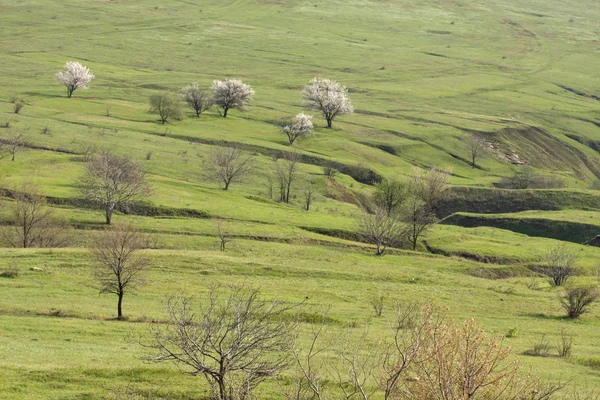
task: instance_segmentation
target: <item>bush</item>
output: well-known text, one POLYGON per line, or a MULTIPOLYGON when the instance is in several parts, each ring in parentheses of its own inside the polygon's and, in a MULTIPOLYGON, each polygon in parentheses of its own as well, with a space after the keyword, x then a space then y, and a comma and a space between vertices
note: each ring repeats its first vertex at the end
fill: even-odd
POLYGON ((24 104, 22 103, 15 103, 14 106, 14 112, 15 114, 19 114, 21 110, 24 106, 24 104))
POLYGON ((574 319, 589 311, 589 307, 599 299, 600 294, 596 288, 592 287, 573 287, 567 289, 563 295, 559 299, 562 307, 567 311, 568 317, 574 319))
POLYGON ((20 269, 16 260, 12 260, 7 268, 0 272, 0 277, 14 279, 18 277, 20 273, 20 269))
POLYGON ((557 342, 556 347, 559 357, 567 358, 571 356, 572 342, 572 336, 566 333, 567 332, 562 328, 560 336, 557 342))
POLYGON ((524 352, 525 355, 540 357, 549 357, 550 355, 551 346, 547 339, 545 334, 541 336, 541 337, 539 342, 533 344, 532 348, 524 352))
POLYGON ((0 127, 3 128, 10 128, 10 121, 0 121, 0 127))
POLYGON ((339 171, 336 169, 332 167, 324 167, 323 170, 325 176, 333 180, 339 171))

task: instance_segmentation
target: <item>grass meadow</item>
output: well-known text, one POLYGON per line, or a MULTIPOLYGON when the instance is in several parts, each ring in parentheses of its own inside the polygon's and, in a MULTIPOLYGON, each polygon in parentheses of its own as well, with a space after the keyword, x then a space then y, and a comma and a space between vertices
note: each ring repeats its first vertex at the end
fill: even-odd
MULTIPOLYGON (((146 333, 151 322, 165 320, 164 305, 169 295, 186 294, 201 298, 213 284, 257 286, 265 298, 296 302, 307 298, 302 329, 308 332, 315 315, 329 308, 328 336, 367 331, 373 341, 387 329, 394 302, 429 302, 449 309, 449 316, 461 320, 471 318, 504 336, 515 357, 542 379, 600 390, 600 306, 576 321, 565 318, 555 289, 533 271, 548 248, 563 243, 578 254, 581 273, 573 283, 599 284, 600 248, 582 244, 596 236, 600 206, 596 189, 600 172, 600 55, 599 4, 594 0, 549 1, 417 0, 225 0, 155 1, 0 0, 0 138, 22 133, 29 144, 14 160, 0 159, 0 190, 32 181, 46 197, 54 213, 67 219, 74 230, 71 247, 54 249, 0 248, 0 271, 16 264, 21 272, 15 279, 0 277, 0 399, 112 399, 114 389, 131 385, 159 389, 177 399, 198 399, 209 394, 203 379, 181 374, 175 366, 148 364, 135 338, 146 333), (157 247, 147 252, 154 264, 143 289, 124 298, 127 321, 115 321, 116 297, 99 295, 87 246, 103 226, 103 211, 82 207, 77 186, 89 150, 106 148, 133 158, 146 169, 154 191, 146 203, 164 211, 162 215, 115 215, 114 223, 129 222, 156 238, 157 247), (322 169, 327 163, 369 169, 386 178, 405 178, 417 167, 437 166, 452 169, 450 215, 426 234, 415 252, 396 248, 377 258, 372 247, 327 232, 356 232, 361 200, 372 194, 373 187, 344 172, 329 180, 322 169), (280 127, 302 110, 301 89, 314 76, 333 78, 347 86, 356 113, 335 119, 332 130, 315 113, 315 133, 295 146, 305 159, 289 205, 271 199, 265 177, 276 153, 290 149, 280 127), (195 81, 208 89, 213 80, 236 76, 257 91, 247 113, 232 110, 225 120, 213 109, 197 118, 187 109, 182 120, 162 125, 149 111, 149 95, 178 90, 195 81), (213 146, 237 144, 256 157, 257 167, 251 177, 225 191, 203 177, 203 163, 213 146), (567 187, 559 190, 531 190, 512 195, 493 186, 518 169, 515 159, 530 165, 537 175, 558 177, 567 187), (53 77, 68 60, 80 61, 96 75, 88 90, 77 90, 71 99, 53 77), (574 337, 571 358, 524 356, 543 335, 554 344, 562 329, 574 337), (465 141, 472 133, 495 145, 471 167, 465 141), (225 253, 218 251, 216 218, 223 219, 233 239, 225 253), (310 178, 318 194, 309 212, 302 209, 302 182, 310 178), (385 297, 384 316, 377 318, 369 302, 385 297), (16 115, 12 98, 17 95, 25 107, 16 115), (185 216, 190 209, 203 218, 185 216)), ((260 398, 280 398, 277 383, 261 386, 260 398)), ((8 221, 14 200, 0 198, 0 220, 8 221)))

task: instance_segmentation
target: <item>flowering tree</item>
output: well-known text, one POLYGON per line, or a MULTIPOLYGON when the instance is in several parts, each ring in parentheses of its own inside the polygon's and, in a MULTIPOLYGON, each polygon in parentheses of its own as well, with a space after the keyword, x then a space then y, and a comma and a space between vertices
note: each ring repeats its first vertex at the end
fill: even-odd
POLYGON ((318 78, 313 78, 310 83, 303 88, 302 95, 304 102, 306 108, 318 110, 322 113, 327 122, 327 127, 331 129, 334 118, 338 115, 348 115, 353 113, 354 109, 347 95, 348 91, 346 87, 333 80, 318 78))
POLYGON ((313 127, 312 116, 300 113, 296 115, 293 125, 287 125, 283 128, 283 132, 287 135, 290 145, 292 145, 296 139, 303 137, 309 134, 313 131, 313 127))
POLYGON ((255 92, 250 86, 237 79, 228 79, 224 81, 215 80, 212 84, 212 100, 215 105, 223 110, 223 117, 227 117, 228 109, 236 109, 240 111, 247 111, 246 104, 251 100, 255 92))
POLYGON ((89 69, 78 62, 72 61, 67 61, 62 71, 59 71, 55 76, 58 83, 65 85, 67 89, 68 98, 71 98, 73 92, 77 89, 88 89, 87 84, 96 77, 91 73, 89 69))
POLYGON ((185 103, 191 108, 195 111, 197 117, 200 117, 201 113, 209 109, 212 105, 212 100, 209 95, 209 94, 204 91, 197 82, 193 83, 193 84, 185 86, 182 90, 182 97, 185 103))

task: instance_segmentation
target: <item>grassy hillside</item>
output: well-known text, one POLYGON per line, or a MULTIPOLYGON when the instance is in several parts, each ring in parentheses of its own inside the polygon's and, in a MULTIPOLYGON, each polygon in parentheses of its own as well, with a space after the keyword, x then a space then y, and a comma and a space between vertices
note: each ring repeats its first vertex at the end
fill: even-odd
MULTIPOLYGON (((600 195, 592 189, 600 175, 599 5, 594 0, 422 1, 313 0, 100 1, 0 0, 0 139, 23 133, 28 147, 11 158, 0 159, 0 190, 29 181, 39 187, 55 214, 66 218, 74 230, 72 246, 56 250, 1 248, 0 271, 15 261, 21 272, 17 279, 0 278, 0 399, 110 399, 112 389, 132 384, 148 387, 159 385, 178 399, 198 398, 208 392, 201 379, 181 375, 174 366, 144 364, 142 348, 129 339, 147 331, 149 322, 164 319, 164 298, 177 292, 202 296, 212 283, 244 283, 261 288, 265 297, 287 301, 310 300, 303 329, 309 330, 312 315, 330 306, 332 336, 369 327, 372 340, 385 330, 393 301, 415 300, 449 306, 452 318, 473 318, 501 335, 516 327, 517 334, 505 340, 516 356, 544 379, 599 389, 598 308, 575 322, 564 318, 556 297, 560 294, 534 271, 546 249, 565 241, 580 258, 581 273, 572 282, 596 285, 599 248, 579 244, 596 235, 600 195), (157 248, 147 252, 155 264, 145 288, 124 300, 128 322, 114 321, 115 298, 99 296, 86 247, 103 226, 103 212, 81 198, 76 183, 84 170, 85 154, 104 147, 133 158, 148 171, 154 194, 127 214, 117 213, 114 222, 130 222, 157 238, 157 248), (395 248, 385 257, 375 257, 371 246, 355 241, 361 203, 372 193, 375 179, 409 176, 414 166, 451 168, 451 185, 438 216, 454 215, 427 233, 415 252, 395 248), (290 149, 280 127, 303 109, 299 90, 315 76, 336 79, 347 86, 356 113, 335 119, 332 129, 315 113, 315 133, 295 146, 302 155, 299 181, 293 188, 291 205, 270 199, 266 178, 274 156, 290 149), (183 120, 163 125, 149 111, 149 95, 176 91, 195 81, 208 88, 213 79, 236 77, 251 85, 257 92, 248 112, 231 111, 225 120, 213 109, 197 118, 187 109, 183 120), (203 162, 214 147, 235 145, 256 157, 257 168, 249 178, 226 191, 204 178, 203 162), (567 188, 547 190, 504 190, 493 186, 526 163, 540 176, 555 176, 566 183, 567 188), (96 75, 89 90, 77 90, 71 99, 53 77, 68 59, 81 61, 96 75), (569 359, 529 357, 522 354, 545 333, 553 343, 563 328, 574 336, 573 356, 569 359), (470 134, 485 140, 487 150, 472 169, 465 143, 470 134), (227 252, 218 252, 216 218, 223 218, 234 240, 227 252), (310 178, 318 194, 310 212, 302 210, 302 182, 310 178), (376 318, 368 301, 384 294, 387 304, 383 318, 376 318), (341 171, 333 180, 326 177, 322 167, 333 167, 341 171), (19 114, 13 113, 15 95, 25 104, 19 114)), ((15 201, 5 196, 0 199, 0 221, 7 222, 15 201)), ((277 385, 271 381, 263 390, 261 398, 277 398, 277 385)))

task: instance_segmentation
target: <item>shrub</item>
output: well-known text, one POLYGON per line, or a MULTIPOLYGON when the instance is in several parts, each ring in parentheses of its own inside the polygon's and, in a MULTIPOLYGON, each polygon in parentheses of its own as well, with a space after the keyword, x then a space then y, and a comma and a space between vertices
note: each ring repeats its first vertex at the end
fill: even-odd
POLYGON ((597 301, 600 296, 597 289, 593 287, 573 287, 567 289, 563 295, 559 299, 562 307, 567 311, 568 317, 574 319, 589 311, 590 306, 597 301))
POLYGON ((15 114, 19 114, 21 110, 24 106, 24 104, 22 103, 15 103, 14 106, 14 112, 15 114))
POLYGON ((385 296, 382 295, 371 299, 370 303, 375 312, 376 317, 381 317, 383 311, 385 299, 385 296))
POLYGON ((11 260, 8 267, 2 271, 0 273, 0 277, 14 279, 18 277, 20 273, 20 269, 16 260, 11 260))
POLYGON ((333 180, 339 171, 336 169, 332 167, 324 167, 323 170, 325 176, 333 180))
POLYGON ((0 121, 0 127, 3 128, 10 128, 10 121, 0 121))
POLYGON ((562 328, 560 336, 557 342, 556 347, 559 357, 563 357, 565 358, 570 357, 573 342, 572 340, 572 336, 566 333, 567 332, 562 328))
POLYGON ((541 337, 539 342, 533 344, 532 348, 524 352, 525 355, 540 357, 549 357, 550 355, 551 346, 547 339, 544 333, 541 337))

